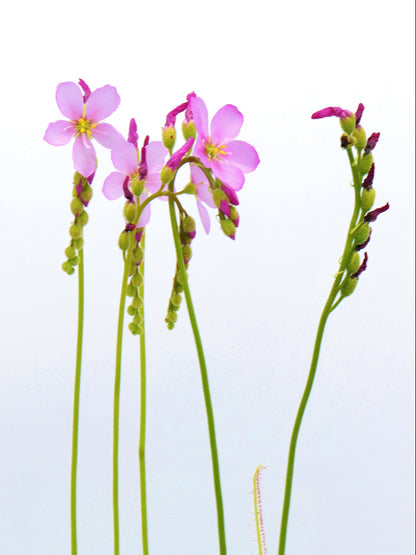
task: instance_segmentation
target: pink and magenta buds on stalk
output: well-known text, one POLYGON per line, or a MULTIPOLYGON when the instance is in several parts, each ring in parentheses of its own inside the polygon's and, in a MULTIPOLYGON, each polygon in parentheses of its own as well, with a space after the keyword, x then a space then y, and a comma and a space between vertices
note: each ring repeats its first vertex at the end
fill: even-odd
POLYGON ((84 177, 91 175, 96 169, 96 154, 91 139, 95 139, 103 146, 107 148, 116 148, 122 145, 124 140, 121 134, 112 126, 100 121, 111 115, 118 107, 120 103, 120 98, 114 86, 107 85, 92 92, 84 81, 80 80, 80 86, 73 82, 65 82, 58 85, 56 93, 56 101, 61 112, 69 120, 59 120, 49 125, 44 136, 45 141, 55 146, 60 146, 68 143, 74 137, 73 154, 73 160, 76 171, 84 177))

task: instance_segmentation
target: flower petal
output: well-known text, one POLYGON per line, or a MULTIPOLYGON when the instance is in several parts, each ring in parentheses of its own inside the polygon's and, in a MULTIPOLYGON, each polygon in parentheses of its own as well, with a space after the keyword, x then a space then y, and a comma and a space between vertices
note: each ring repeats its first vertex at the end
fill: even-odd
POLYGON ((123 192, 123 184, 125 179, 125 175, 119 172, 112 172, 105 180, 102 189, 102 191, 105 197, 110 200, 115 200, 122 196, 123 192))
POLYGON ((56 92, 56 98, 57 104, 62 114, 72 120, 77 120, 81 118, 84 104, 82 90, 73 82, 66 82, 58 84, 56 92))
POLYGON ((137 172, 138 168, 137 155, 137 151, 133 144, 125 142, 122 148, 111 150, 111 157, 114 167, 126 176, 127 175, 129 176, 137 172))
POLYGON ((160 189, 162 185, 160 179, 160 174, 157 172, 152 174, 148 174, 145 179, 145 189, 152 194, 156 192, 160 189))
POLYGON ((237 167, 245 173, 254 171, 260 162, 256 149, 245 141, 230 141, 226 146, 227 159, 230 164, 237 167))
POLYGON ((224 163, 213 161, 212 168, 215 175, 219 179, 226 185, 227 185, 232 189, 236 191, 240 190, 243 187, 245 179, 244 174, 240 169, 234 166, 224 163))
POLYGON ((207 108, 204 102, 201 98, 196 96, 197 97, 191 98, 191 109, 193 114, 195 126, 199 137, 202 139, 208 139, 208 113, 207 108))
POLYGON ((197 206, 201 221, 205 231, 208 234, 210 231, 210 220, 208 212, 204 205, 201 202, 197 201, 197 206))
POLYGON ((112 114, 118 107, 120 103, 120 98, 115 87, 108 85, 99 88, 92 92, 86 104, 86 118, 93 122, 98 122, 112 114))
POLYGON ((94 147, 89 139, 87 138, 85 133, 78 135, 75 139, 73 147, 73 160, 75 169, 83 176, 86 177, 90 176, 96 169, 96 155, 94 147))
POLYGON ((55 146, 59 146, 67 144, 75 134, 75 130, 74 125, 70 122, 66 120, 59 120, 49 124, 44 136, 44 140, 48 143, 55 146))
POLYGON ((152 141, 147 145, 146 150, 146 161, 149 175, 160 171, 164 164, 165 159, 169 152, 167 148, 163 144, 161 141, 152 141))
POLYGON ((100 144, 106 148, 115 149, 120 148, 125 146, 126 141, 122 135, 111 125, 106 123, 98 123, 92 131, 93 138, 97 140, 100 144))
MULTIPOLYGON (((137 225, 137 227, 144 227, 149 223, 151 215, 151 207, 149 202, 144 208, 139 218, 137 225)), ((140 200, 141 204, 146 198, 147 196, 144 192, 144 195, 141 195, 140 200)))
POLYGON ((211 140, 213 144, 218 145, 226 143, 232 140, 237 136, 241 129, 244 119, 243 114, 234 106, 229 104, 222 107, 214 116, 211 123, 211 140))
POLYGON ((203 171, 199 167, 195 166, 191 166, 191 178, 192 182, 196 185, 196 192, 197 200, 201 201, 205 203, 209 206, 213 208, 216 206, 213 200, 211 192, 209 189, 209 182, 203 171))

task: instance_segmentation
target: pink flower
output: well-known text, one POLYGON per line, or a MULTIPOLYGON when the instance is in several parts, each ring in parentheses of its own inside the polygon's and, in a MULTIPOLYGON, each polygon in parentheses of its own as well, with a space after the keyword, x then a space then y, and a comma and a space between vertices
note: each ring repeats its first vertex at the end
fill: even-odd
POLYGON ((235 106, 229 104, 222 107, 215 115, 211 122, 210 130, 208 126, 208 113, 204 101, 199 97, 195 96, 190 99, 191 109, 198 135, 197 141, 195 145, 194 153, 206 167, 211 169, 217 178, 234 190, 239 190, 243 187, 245 179, 244 174, 255 170, 259 162, 259 158, 255 148, 243 141, 234 140, 239 133, 244 119, 242 115, 235 106))
POLYGON ((212 195, 209 189, 209 182, 204 173, 198 166, 191 166, 190 170, 191 172, 191 181, 196 187, 195 195, 196 197, 197 206, 201 221, 205 231, 208 234, 210 230, 210 220, 208 212, 203 203, 214 209, 216 206, 212 198, 212 195))
POLYGON ((120 103, 120 98, 115 87, 107 85, 90 93, 86 84, 82 81, 81 86, 85 93, 84 97, 82 90, 73 82, 65 82, 58 85, 56 93, 56 99, 60 112, 70 120, 59 120, 49 125, 44 136, 45 141, 55 146, 66 145, 74 136, 73 155, 74 168, 83 176, 87 177, 96 170, 96 154, 91 139, 95 139, 103 146, 107 148, 118 148, 125 142, 121 134, 112 126, 106 123, 100 123, 101 120, 106 118, 116 110, 120 103))

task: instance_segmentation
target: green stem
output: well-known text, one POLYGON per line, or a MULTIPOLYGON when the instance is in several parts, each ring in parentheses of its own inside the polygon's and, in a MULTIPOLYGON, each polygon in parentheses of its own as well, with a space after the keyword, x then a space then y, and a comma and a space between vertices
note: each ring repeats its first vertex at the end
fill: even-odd
POLYGON ((224 516, 223 504, 220 477, 219 464, 212 404, 210 393, 207 369, 201 340, 195 314, 189 287, 187 277, 178 230, 173 198, 169 197, 169 205, 170 217, 177 258, 177 262, 181 277, 181 281, 183 288, 197 352, 200 368, 208 425, 212 464, 217 513, 217 521, 219 540, 220 555, 226 555, 226 546, 224 516))
POLYGON ((84 296, 84 277, 83 248, 78 251, 79 262, 78 269, 78 320, 77 341, 76 358, 75 375, 74 394, 73 417, 72 450, 71 473, 71 493, 70 497, 71 501, 71 551, 72 555, 77 555, 77 537, 76 514, 76 498, 77 476, 78 443, 79 427, 79 416, 80 394, 81 371, 83 330, 84 296))
MULTIPOLYGON (((140 425, 139 448, 139 461, 140 483, 141 511, 142 541, 143 551, 143 555, 148 555, 149 551, 148 544, 147 513, 146 475, 145 458, 146 421, 146 362, 145 339, 144 301, 144 282, 143 282, 139 289, 139 296, 143 301, 143 303, 139 311, 142 318, 142 332, 140 336, 140 425)), ((144 280, 144 260, 140 267, 140 271, 144 280)), ((145 247, 145 235, 144 232, 141 240, 143 251, 145 247)))
MULTIPOLYGON (((281 523, 278 555, 284 555, 285 551, 287 529, 293 477, 296 447, 299 431, 312 388, 316 372, 324 330, 330 313, 335 308, 334 301, 339 291, 341 281, 352 251, 353 245, 353 236, 351 232, 356 225, 360 210, 360 195, 361 181, 359 173, 355 165, 351 149, 347 149, 348 156, 354 181, 355 199, 355 204, 338 273, 336 274, 335 279, 321 316, 318 327, 309 374, 302 398, 297 413, 292 433, 289 449, 281 523)), ((339 299, 335 305, 339 305, 339 299)))
POLYGON ((125 306, 127 285, 131 256, 131 249, 130 247, 125 261, 119 308, 117 336, 115 375, 114 392, 113 423, 113 514, 114 536, 114 555, 119 555, 120 551, 119 522, 118 480, 118 463, 119 441, 119 422, 120 400, 121 369, 122 345, 125 306))

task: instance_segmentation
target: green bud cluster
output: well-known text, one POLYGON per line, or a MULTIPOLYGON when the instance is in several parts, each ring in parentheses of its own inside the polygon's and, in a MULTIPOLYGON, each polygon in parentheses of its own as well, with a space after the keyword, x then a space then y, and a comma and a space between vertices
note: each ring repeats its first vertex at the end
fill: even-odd
POLYGON ((79 257, 78 252, 83 246, 83 228, 88 222, 89 217, 85 207, 92 198, 92 189, 87 179, 82 176, 77 172, 75 172, 73 182, 73 197, 70 204, 70 209, 74 217, 69 229, 70 241, 69 245, 65 250, 66 259, 62 265, 62 269, 69 275, 73 274, 77 265, 79 264, 79 257))
POLYGON ((173 281, 172 290, 169 301, 167 312, 165 319, 168 329, 172 330, 174 327, 177 320, 177 311, 179 310, 182 300, 183 284, 182 286, 181 277, 177 266, 175 274, 173 281))
MULTIPOLYGON (((140 289, 143 283, 143 277, 142 270, 143 266, 136 266, 134 271, 130 277, 127 286, 127 296, 131 297, 131 302, 127 309, 127 313, 132 316, 132 320, 129 325, 129 329, 133 335, 139 335, 143 333, 143 319, 142 315, 143 299, 140 289)), ((138 246, 137 248, 142 249, 138 246)))

